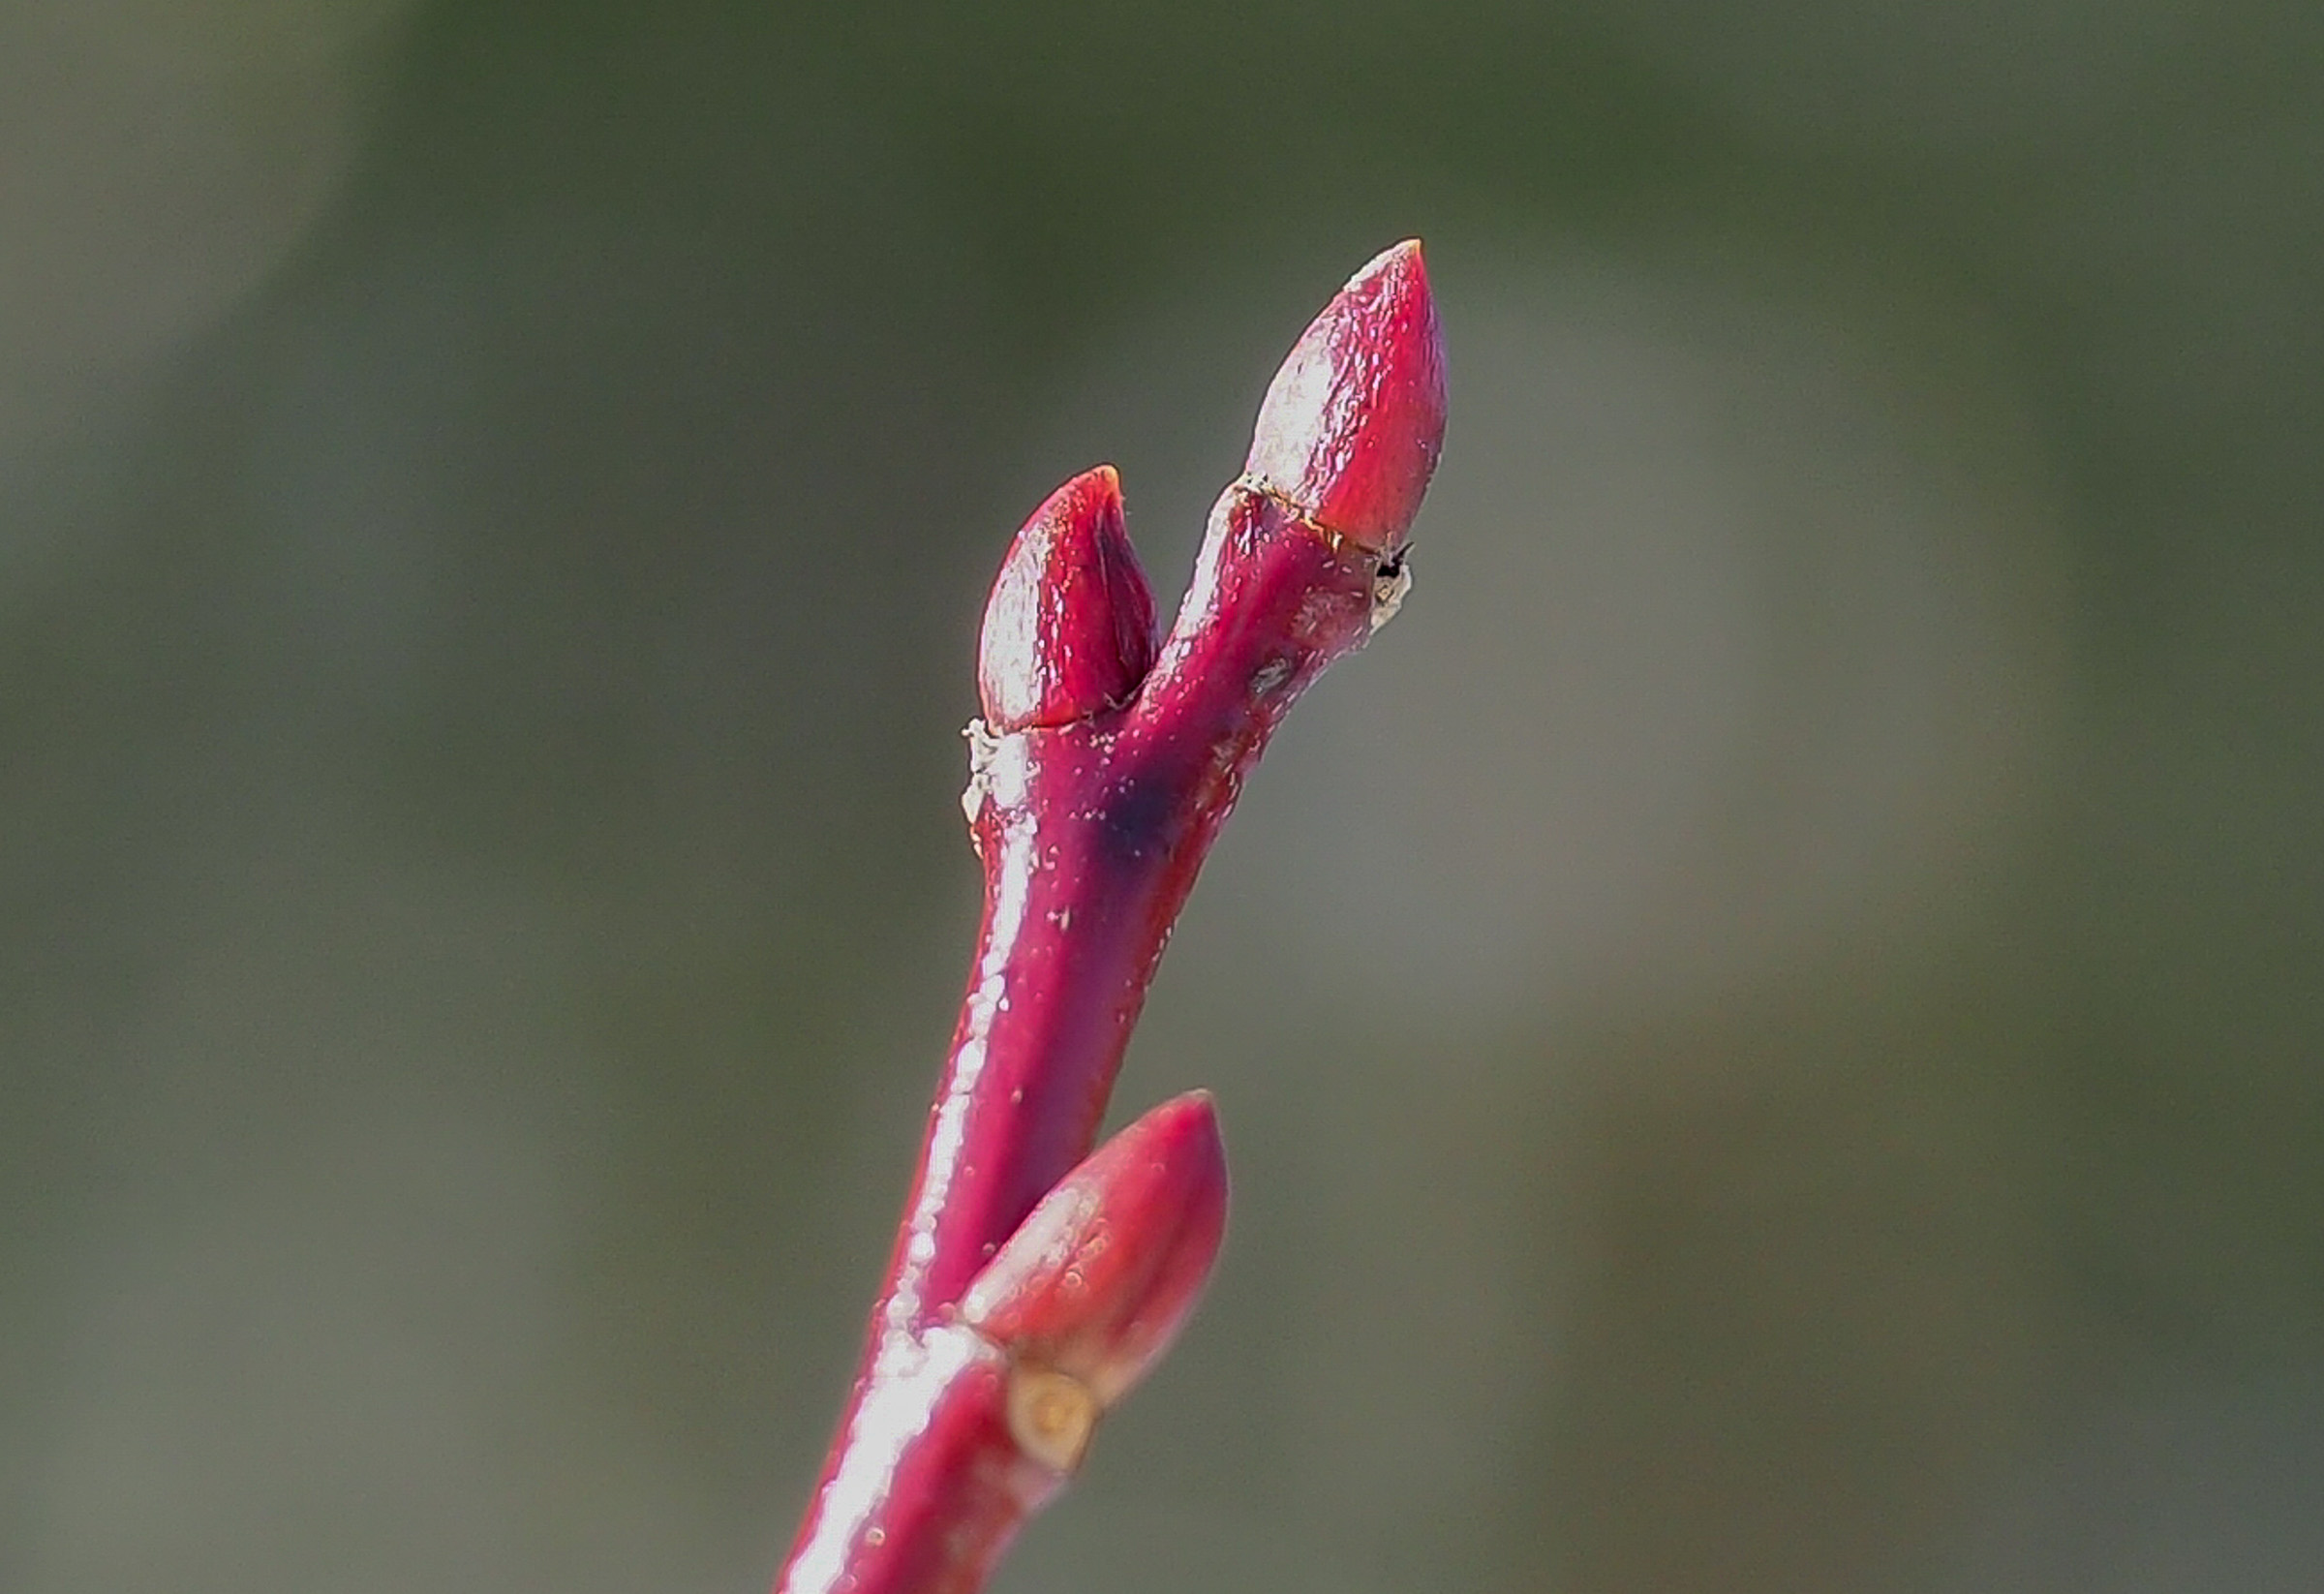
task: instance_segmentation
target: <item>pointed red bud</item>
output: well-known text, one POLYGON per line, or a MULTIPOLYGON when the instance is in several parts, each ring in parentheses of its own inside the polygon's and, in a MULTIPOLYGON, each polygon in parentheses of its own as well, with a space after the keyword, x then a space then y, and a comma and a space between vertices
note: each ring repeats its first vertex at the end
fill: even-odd
POLYGON ((1154 606, 1146 578, 1126 534, 1118 477, 1112 466, 1099 466, 1071 479, 1045 502, 1016 535, 989 598, 980 636, 979 684, 985 720, 995 733, 1069 724, 1127 700, 1144 679, 1155 658, 1154 606))
POLYGON ((1162 1103, 1110 1140, 1055 1185, 971 1283, 961 1302, 962 1318, 1023 1363, 1060 1373, 1085 1387, 1101 1410, 1117 1400, 1158 1359, 1200 1299, 1223 1235, 1228 1191, 1224 1152, 1210 1095, 1198 1090, 1162 1103))
POLYGON ((1418 510, 1441 451, 1447 406, 1442 336, 1418 240, 1407 240, 1383 253, 1355 275, 1303 333, 1270 384, 1257 422, 1245 473, 1257 485, 1282 496, 1320 525, 1380 555, 1398 546, 1418 510))

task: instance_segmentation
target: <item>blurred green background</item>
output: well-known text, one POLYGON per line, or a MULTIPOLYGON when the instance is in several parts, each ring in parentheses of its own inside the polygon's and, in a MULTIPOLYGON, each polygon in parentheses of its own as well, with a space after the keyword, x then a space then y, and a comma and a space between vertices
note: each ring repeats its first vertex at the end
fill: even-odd
POLYGON ((2252 0, 1744 6, 1730 0, 785 6, 340 0, 7 0, 0 43, 0 1585, 19 1593, 758 1590, 786 1545, 837 1410, 964 970, 977 884, 956 807, 981 592, 1018 520, 1068 474, 1112 459, 1166 606, 1276 359, 1340 279, 1386 243, 1424 235, 1450 342, 1453 421, 1402 618, 1293 716, 1196 893, 1121 1084, 1119 1113, 1199 1084, 1219 1090, 1238 1183, 1230 1245, 1205 1314, 1004 1569, 1001 1590, 2298 1590, 2324 1565, 2323 647, 2324 13, 2252 0))

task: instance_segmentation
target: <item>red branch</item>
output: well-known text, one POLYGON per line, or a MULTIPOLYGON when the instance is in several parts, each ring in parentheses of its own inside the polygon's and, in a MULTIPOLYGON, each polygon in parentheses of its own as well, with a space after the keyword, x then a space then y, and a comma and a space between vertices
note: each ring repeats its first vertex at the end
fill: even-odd
POLYGON ((1116 473, 1102 465, 1061 487, 1018 533, 988 603, 978 667, 985 719, 971 725, 971 779, 963 802, 987 882, 977 956, 854 1394, 778 1594, 972 1594, 1013 1533, 1070 1475, 1095 1421, 1160 1355, 1199 1297, 1224 1224, 1225 1169, 1210 1101, 1200 1093, 1164 1104, 1087 1156, 1146 990, 1203 859, 1270 734, 1298 694, 1393 613, 1407 583, 1400 550, 1441 448, 1445 411, 1442 343, 1417 243, 1403 243, 1366 265, 1310 325, 1269 388, 1244 475, 1219 498, 1177 623, 1156 653, 1151 598, 1124 531, 1116 473))

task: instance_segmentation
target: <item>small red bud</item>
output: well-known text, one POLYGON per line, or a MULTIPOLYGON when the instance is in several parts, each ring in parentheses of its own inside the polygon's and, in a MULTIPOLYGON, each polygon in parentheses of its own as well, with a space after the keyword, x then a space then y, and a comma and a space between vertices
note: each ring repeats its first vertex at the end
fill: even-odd
POLYGON ((979 684, 985 720, 995 733, 1069 724, 1125 701, 1143 681, 1155 659, 1154 606, 1147 583, 1125 530, 1118 477, 1112 466, 1099 466, 1077 476, 1053 493, 1017 533, 989 598, 980 636, 979 684))
POLYGON ((1225 1157, 1210 1095, 1197 1090, 1156 1106, 1101 1147, 1055 1185, 970 1284, 959 1307, 963 1320, 1024 1363, 1055 1369, 1085 1385, 1102 1409, 1120 1397, 1160 1356, 1200 1299, 1222 1239, 1227 1196, 1225 1157))
POLYGON ((1418 240, 1407 240, 1383 253, 1356 274, 1302 334, 1270 384, 1257 422, 1245 473, 1257 485, 1282 496, 1321 526, 1382 555, 1397 547, 1418 510, 1441 451, 1447 406, 1443 340, 1418 240))

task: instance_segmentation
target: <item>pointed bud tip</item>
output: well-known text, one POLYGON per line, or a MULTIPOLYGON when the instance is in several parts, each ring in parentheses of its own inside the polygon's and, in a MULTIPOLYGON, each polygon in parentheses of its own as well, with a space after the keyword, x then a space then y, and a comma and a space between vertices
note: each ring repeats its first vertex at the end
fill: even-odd
POLYGON ((1260 413, 1245 473, 1263 487, 1284 497, 1324 527, 1383 555, 1400 543, 1418 510, 1441 450, 1446 415, 1445 365, 1441 329, 1418 239, 1387 249, 1358 272, 1306 329, 1272 381, 1260 413))
POLYGON ((962 1300, 962 1317, 1021 1360, 1060 1370, 1089 1387, 1102 1406, 1117 1400, 1157 1360, 1199 1301, 1223 1238, 1227 1193, 1225 1155, 1212 1098, 1198 1090, 1162 1103, 1114 1137, 1057 1184, 973 1281, 962 1300))
POLYGON ((1156 650, 1153 598, 1125 529, 1118 475, 1110 464, 1078 475, 1051 495, 1024 524, 1011 544, 988 600, 979 645, 979 684, 985 721, 996 732, 1070 724, 1127 699, 1151 666, 1156 650))

